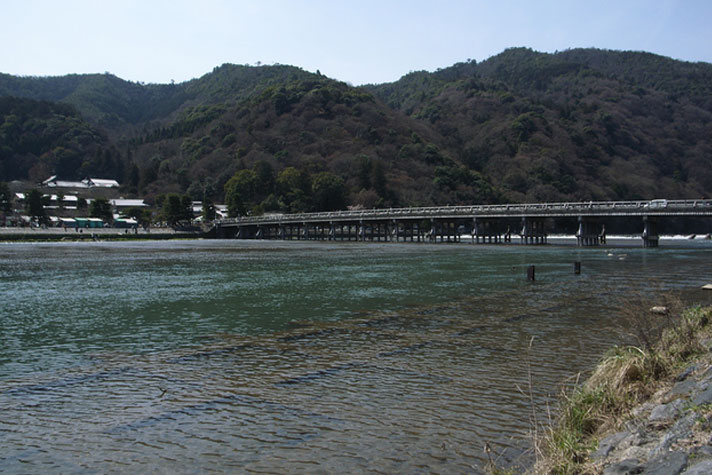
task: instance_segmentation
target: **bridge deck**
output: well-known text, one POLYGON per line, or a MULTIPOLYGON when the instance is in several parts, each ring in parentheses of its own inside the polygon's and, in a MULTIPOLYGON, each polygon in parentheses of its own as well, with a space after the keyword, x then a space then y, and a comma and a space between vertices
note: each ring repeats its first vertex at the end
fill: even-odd
POLYGON ((701 217, 712 216, 712 200, 654 200, 648 201, 567 202, 550 203, 454 206, 397 208, 290 214, 276 214, 225 219, 217 223, 221 227, 274 225, 296 223, 315 223, 405 220, 487 218, 530 218, 595 217, 651 217, 655 216, 666 217, 701 217))

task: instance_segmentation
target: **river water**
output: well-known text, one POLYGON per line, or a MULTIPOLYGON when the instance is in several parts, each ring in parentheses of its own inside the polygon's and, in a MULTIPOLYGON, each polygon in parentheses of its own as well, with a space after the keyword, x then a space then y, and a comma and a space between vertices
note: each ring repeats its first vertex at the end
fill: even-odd
MULTIPOLYGON (((478 473, 488 458, 482 449, 487 442, 501 465, 526 463, 533 417, 543 422, 561 387, 578 372, 589 370, 605 350, 627 338, 616 310, 629 293, 695 289, 712 281, 710 242, 680 243, 656 249, 499 246, 222 241, 174 241, 170 242, 0 244, 0 471, 11 473, 61 472, 66 473, 143 472, 478 473), (528 265, 536 265, 536 282, 525 280, 528 265), (582 275, 573 274, 573 261, 582 261, 582 275)), ((692 298, 706 298, 702 292, 691 292, 692 298)))

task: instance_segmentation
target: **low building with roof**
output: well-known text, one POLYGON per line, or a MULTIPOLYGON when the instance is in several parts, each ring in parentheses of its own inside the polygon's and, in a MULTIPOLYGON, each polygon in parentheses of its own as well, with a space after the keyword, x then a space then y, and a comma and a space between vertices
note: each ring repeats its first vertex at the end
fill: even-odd
POLYGON ((80 181, 60 180, 56 174, 41 182, 43 187, 54 188, 88 189, 89 188, 119 188, 120 186, 119 182, 113 179, 98 178, 88 177, 80 181))
POLYGON ((119 188, 120 184, 115 180, 111 179, 93 178, 86 178, 81 182, 86 184, 90 188, 94 187, 105 188, 119 188))
POLYGON ((120 198, 118 199, 110 199, 109 202, 114 209, 119 210, 131 208, 136 207, 140 208, 144 207, 148 207, 148 206, 143 199, 128 199, 120 198))
POLYGON ((89 188, 88 184, 81 181, 74 181, 60 180, 56 174, 43 181, 42 184, 43 187, 54 188, 77 188, 81 189, 89 188))

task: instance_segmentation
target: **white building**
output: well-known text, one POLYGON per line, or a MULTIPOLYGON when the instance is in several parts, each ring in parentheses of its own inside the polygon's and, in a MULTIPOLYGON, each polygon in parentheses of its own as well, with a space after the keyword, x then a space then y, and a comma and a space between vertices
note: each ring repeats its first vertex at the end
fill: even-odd
POLYGON ((81 182, 86 184, 88 187, 113 188, 119 188, 120 184, 115 180, 110 179, 90 178, 86 178, 81 182))

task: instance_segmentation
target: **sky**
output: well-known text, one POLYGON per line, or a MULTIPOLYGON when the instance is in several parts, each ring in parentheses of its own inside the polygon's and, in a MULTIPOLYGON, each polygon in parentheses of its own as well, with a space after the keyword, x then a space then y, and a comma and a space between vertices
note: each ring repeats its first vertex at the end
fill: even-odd
POLYGON ((0 30, 0 72, 23 76, 53 76, 74 73, 111 73, 127 80, 149 83, 181 82, 204 75, 220 64, 288 64, 355 85, 391 82, 413 70, 433 71, 466 60, 482 61, 510 47, 528 47, 545 53, 580 47, 645 51, 687 61, 712 62, 712 0, 559 0, 363 0, 357 1, 315 0, 0 0, 4 26, 0 30))

